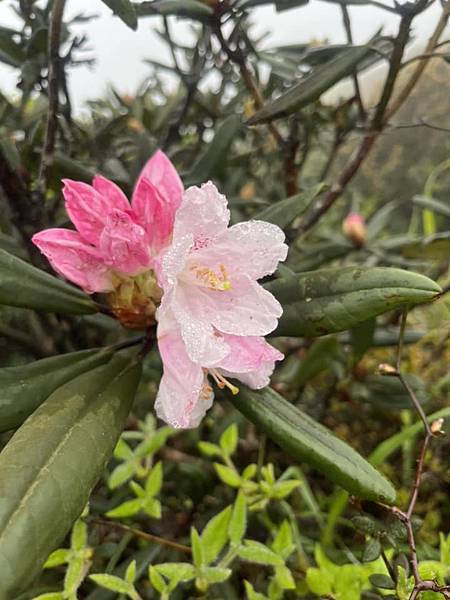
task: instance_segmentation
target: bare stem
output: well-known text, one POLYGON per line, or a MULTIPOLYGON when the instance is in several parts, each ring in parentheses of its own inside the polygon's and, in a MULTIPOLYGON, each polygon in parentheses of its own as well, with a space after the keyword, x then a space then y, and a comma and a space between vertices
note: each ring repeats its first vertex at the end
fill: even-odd
MULTIPOLYGON (((417 66, 417 76, 414 83, 406 86, 397 99, 393 108, 387 108, 394 91, 394 87, 400 70, 406 45, 409 39, 410 27, 414 18, 428 6, 427 0, 420 0, 414 5, 404 5, 403 11, 393 51, 391 56, 388 74, 382 93, 370 126, 368 130, 363 137, 357 150, 350 158, 338 179, 330 189, 312 208, 309 212, 304 215, 299 227, 299 234, 304 233, 317 223, 320 219, 334 204, 344 191, 363 163, 388 120, 403 103, 409 95, 424 69, 429 59, 425 59, 417 66)), ((428 44, 427 51, 431 52, 438 41, 447 20, 442 25, 443 17, 442 15, 428 44)), ((443 14, 449 11, 449 2, 444 9, 443 14)))
MULTIPOLYGON (((387 119, 390 119, 399 109, 410 95, 420 78, 429 62, 430 57, 422 59, 414 70, 409 79, 398 95, 391 104, 387 113, 387 119)), ((425 54, 431 54, 437 46, 440 38, 447 24, 450 12, 450 2, 442 3, 442 13, 433 33, 430 38, 425 49, 425 54)))
POLYGON ((399 336, 396 365, 396 372, 395 374, 401 382, 410 397, 415 409, 419 415, 424 425, 428 437, 429 436, 433 436, 432 432, 426 416, 418 399, 415 393, 402 373, 401 368, 401 357, 403 346, 408 311, 406 309, 402 314, 399 336))
MULTIPOLYGON (((352 45, 354 44, 351 24, 350 15, 347 6, 344 4, 340 4, 341 8, 344 27, 346 34, 348 43, 352 45)), ((361 120, 364 121, 366 116, 366 113, 363 102, 357 73, 356 72, 352 75, 355 90, 355 94, 361 120)))
MULTIPOLYGON (((220 23, 216 23, 215 32, 223 50, 230 60, 238 66, 244 83, 252 98, 257 109, 262 109, 265 103, 264 98, 260 89, 248 66, 245 54, 243 52, 238 46, 233 51, 230 47, 225 39, 221 29, 220 23)), ((283 147, 285 142, 283 137, 274 123, 269 123, 268 127, 274 139, 279 146, 283 147)))
POLYGON ((38 182, 38 188, 41 193, 45 193, 47 167, 51 164, 55 145, 57 126, 57 119, 59 104, 60 57, 59 52, 61 40, 62 19, 66 0, 55 0, 51 13, 48 51, 49 55, 48 74, 48 108, 44 144, 40 166, 38 182))
POLYGON ((160 537, 119 523, 94 517, 89 517, 88 520, 93 523, 107 527, 130 533, 139 538, 147 541, 159 544, 189 555, 192 553, 191 548, 182 544, 169 540, 160 537))

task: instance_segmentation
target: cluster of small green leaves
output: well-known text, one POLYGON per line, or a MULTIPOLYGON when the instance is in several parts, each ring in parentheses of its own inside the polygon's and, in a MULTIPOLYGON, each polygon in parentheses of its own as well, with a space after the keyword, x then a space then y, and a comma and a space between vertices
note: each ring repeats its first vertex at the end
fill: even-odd
POLYGON ((238 427, 233 423, 222 434, 218 444, 202 441, 197 445, 204 456, 220 458, 224 464, 214 461, 214 467, 218 476, 222 482, 230 487, 243 491, 250 509, 255 511, 265 509, 271 500, 281 500, 286 498, 302 483, 297 479, 289 479, 287 471, 276 480, 273 464, 262 466, 259 473, 257 465, 253 463, 246 466, 241 473, 239 471, 231 458, 238 446, 238 427))
MULTIPOLYGON (((406 531, 402 523, 396 519, 388 519, 382 522, 372 516, 359 516, 352 519, 354 527, 366 536, 366 545, 362 554, 362 562, 377 568, 370 571, 368 579, 371 585, 381 596, 401 600, 408 600, 414 588, 415 584, 408 559, 404 552, 407 540, 406 531), (390 569, 385 568, 387 563, 390 569)), ((425 580, 432 580, 441 585, 445 585, 445 580, 450 577, 450 535, 446 537, 441 531, 440 536, 439 555, 433 560, 421 560, 418 565, 419 575, 425 580)), ((438 597, 435 592, 423 592, 423 600, 434 600, 438 597)), ((418 528, 421 523, 420 519, 414 518, 414 529, 418 528)), ((363 573, 369 573, 363 569, 363 573)), ((364 586, 368 582, 364 580, 364 586)))
POLYGON ((162 463, 159 462, 152 466, 154 454, 164 445, 169 437, 174 434, 174 430, 169 427, 155 428, 155 420, 152 415, 148 415, 145 421, 138 421, 138 431, 124 432, 114 451, 114 457, 121 462, 112 472, 108 480, 109 488, 114 490, 128 481, 135 498, 127 500, 106 513, 106 517, 115 518, 131 517, 142 511, 150 517, 158 519, 161 517, 161 505, 159 500, 155 498, 161 490, 163 475, 162 463), (144 482, 144 486, 133 480, 129 481, 133 476, 144 482), (137 442, 133 448, 126 440, 137 442))
POLYGON ((47 593, 35 597, 34 600, 77 600, 77 591, 90 570, 92 562, 93 550, 88 544, 88 529, 86 524, 83 519, 89 514, 87 507, 81 516, 75 523, 72 530, 70 549, 61 548, 54 551, 48 558, 44 566, 45 570, 63 565, 67 565, 64 579, 63 591, 47 593))
MULTIPOLYGON (((287 521, 283 521, 273 541, 268 545, 245 537, 247 526, 247 503, 243 492, 239 491, 233 506, 229 506, 211 519, 200 535, 194 527, 191 532, 191 542, 193 563, 166 563, 150 567, 150 578, 154 587, 162 594, 162 598, 168 598, 170 593, 181 583, 194 580, 197 591, 206 592, 211 585, 225 581, 231 577, 233 571, 231 567, 234 561, 242 560, 273 568, 273 574, 269 587, 269 597, 274 600, 283 596, 283 590, 295 589, 294 578, 286 562, 294 550, 291 528, 287 521)), ((252 590, 251 584, 246 582, 247 590, 252 590)))
MULTIPOLYGON (((234 501, 212 517, 199 532, 195 526, 190 531, 189 560, 156 563, 152 560, 144 569, 132 556, 121 571, 101 570, 102 562, 94 562, 94 543, 89 545, 85 511, 72 530, 70 549, 59 549, 52 553, 45 564, 46 569, 66 565, 62 590, 39 595, 33 600, 76 600, 81 585, 93 584, 135 600, 140 600, 144 589, 151 589, 163 600, 187 593, 194 588, 203 595, 212 587, 233 579, 245 563, 260 565, 266 573, 262 591, 260 581, 241 578, 247 600, 282 600, 287 592, 295 592, 297 596, 329 596, 339 600, 358 600, 362 593, 369 590, 378 597, 388 597, 407 600, 414 586, 406 557, 402 552, 404 541, 403 526, 395 520, 387 524, 369 516, 355 517, 352 524, 367 539, 359 561, 353 554, 352 563, 336 564, 328 557, 320 543, 314 546, 314 566, 299 567, 298 557, 303 551, 294 512, 289 499, 290 494, 306 485, 299 470, 297 479, 291 479, 292 467, 276 479, 274 465, 247 465, 241 473, 233 459, 239 444, 239 432, 236 424, 231 424, 221 435, 217 444, 200 440, 198 447, 204 455, 222 459, 214 464, 215 471, 224 486, 236 494, 234 501), (289 517, 273 520, 267 509, 277 507, 289 517), (250 519, 258 521, 258 539, 253 539, 250 519), (384 561, 389 561, 396 574, 394 580, 384 561)), ((110 487, 115 492, 126 492, 127 479, 138 478, 143 485, 131 479, 129 486, 136 498, 127 500, 105 513, 107 517, 125 519, 147 517, 160 518, 162 506, 156 496, 162 491, 163 477, 162 461, 154 462, 154 455, 174 432, 166 426, 156 430, 154 418, 147 418, 146 422, 138 422, 137 430, 125 432, 116 447, 115 456, 119 463, 113 470, 109 479, 110 487)), ((433 579, 442 584, 450 574, 450 538, 441 534, 439 559, 419 562, 419 571, 424 578, 433 579)), ((434 600, 430 591, 423 600, 434 600)))

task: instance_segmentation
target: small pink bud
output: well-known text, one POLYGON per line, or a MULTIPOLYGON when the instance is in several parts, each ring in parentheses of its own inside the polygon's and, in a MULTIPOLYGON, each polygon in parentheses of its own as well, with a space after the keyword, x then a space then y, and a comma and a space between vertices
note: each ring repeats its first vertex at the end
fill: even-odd
POLYGON ((357 213, 349 213, 345 219, 343 223, 342 228, 344 235, 358 247, 363 247, 367 239, 367 229, 363 217, 357 213))

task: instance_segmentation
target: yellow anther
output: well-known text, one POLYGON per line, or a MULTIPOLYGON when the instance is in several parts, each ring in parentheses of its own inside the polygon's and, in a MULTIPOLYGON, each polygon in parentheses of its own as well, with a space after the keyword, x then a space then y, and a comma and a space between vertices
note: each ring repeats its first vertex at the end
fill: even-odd
POLYGON ((197 281, 209 289, 217 291, 226 291, 231 289, 231 283, 228 278, 227 272, 224 265, 219 264, 220 275, 212 269, 202 266, 194 265, 191 269, 195 274, 197 281))

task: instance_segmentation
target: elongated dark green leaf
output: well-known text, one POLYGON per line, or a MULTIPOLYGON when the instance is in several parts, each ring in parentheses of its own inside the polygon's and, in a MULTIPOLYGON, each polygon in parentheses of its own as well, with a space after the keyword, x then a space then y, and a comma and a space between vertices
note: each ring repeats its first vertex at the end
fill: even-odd
POLYGON ((275 4, 277 12, 279 12, 308 4, 309 0, 246 0, 238 4, 241 9, 246 9, 269 4, 275 4))
POLYGON ((234 406, 296 460, 307 462, 319 470, 327 477, 351 493, 361 498, 391 503, 395 501, 396 493, 392 485, 361 456, 353 449, 308 415, 299 410, 270 388, 259 391, 253 391, 242 386, 239 394, 230 398, 234 406))
POLYGON ((338 340, 334 337, 327 337, 325 338, 316 340, 309 349, 305 357, 300 361, 296 356, 295 367, 291 373, 290 381, 294 386, 299 387, 303 386, 311 379, 326 369, 329 369, 333 360, 336 360, 339 355, 340 347, 338 340))
POLYGON ((447 217, 450 217, 450 206, 438 200, 424 196, 415 196, 413 199, 414 204, 420 206, 447 217))
POLYGON ((291 222, 305 211, 313 200, 327 188, 325 184, 321 183, 313 187, 298 194, 275 203, 258 213, 255 218, 273 223, 283 228, 290 224, 291 222))
POLYGON ((28 586, 50 553, 60 542, 84 508, 92 488, 100 476, 115 446, 129 412, 140 375, 140 366, 116 355, 108 364, 83 374, 56 390, 27 420, 11 439, 0 455, 0 600, 10 600, 28 586))
POLYGON ((90 183, 95 176, 95 172, 80 162, 67 156, 60 152, 56 152, 53 161, 54 166, 63 172, 65 177, 70 177, 79 180, 85 181, 90 183))
POLYGON ((361 61, 374 51, 368 46, 354 46, 347 49, 325 64, 314 69, 311 74, 304 78, 299 83, 275 100, 266 104, 263 108, 258 111, 246 122, 250 125, 266 122, 285 116, 300 109, 319 98, 324 92, 336 83, 353 72, 360 61, 361 61))
POLYGON ((26 252, 21 247, 19 243, 16 239, 11 236, 0 233, 0 248, 7 252, 19 257, 24 258, 26 257, 26 252))
POLYGON ((112 353, 111 349, 92 349, 48 358, 25 365, 0 369, 0 433, 16 428, 22 424, 29 415, 33 413, 54 390, 73 378, 106 362, 111 359, 112 353))
POLYGON ((5 251, 0 249, 0 304, 49 312, 55 312, 63 314, 73 314, 78 315, 98 312, 97 306, 92 299, 81 291, 50 275, 38 269, 5 251))
POLYGON ((390 310, 431 301, 439 295, 441 288, 433 281, 423 275, 394 268, 376 268, 347 267, 321 270, 299 274, 294 277, 284 277, 267 284, 266 288, 275 295, 283 306, 283 314, 274 335, 297 336, 317 336, 350 329, 362 322, 390 310))
POLYGON ((0 61, 14 67, 20 68, 25 58, 25 54, 20 45, 15 42, 13 36, 18 34, 20 32, 4 27, 0 27, 0 61))
POLYGON ((129 27, 134 30, 136 30, 138 25, 137 15, 133 3, 129 0, 102 0, 102 2, 108 6, 113 12, 116 15, 129 27))
POLYGON ((186 186, 198 184, 199 182, 206 181, 210 176, 214 169, 223 158, 241 127, 241 120, 239 116, 231 115, 222 122, 217 129, 213 139, 207 146, 205 150, 200 156, 190 171, 184 179, 186 186))
MULTIPOLYGON (((374 333, 372 343, 372 347, 397 346, 399 341, 399 328, 377 328, 374 333)), ((404 344, 412 344, 416 343, 425 335, 425 331, 415 330, 410 329, 404 332, 403 340, 404 344)), ((352 339, 351 332, 345 332, 340 334, 339 338, 342 343, 352 344, 352 339)))
MULTIPOLYGON (((394 452, 400 448, 404 442, 412 439, 418 434, 423 431, 424 427, 422 421, 418 420, 417 422, 380 443, 371 454, 369 457, 369 461, 374 465, 380 465, 394 452)), ((443 418, 447 420, 443 427, 444 432, 448 430, 448 419, 450 419, 450 407, 446 407, 427 416, 427 420, 429 424, 438 419, 443 418)))
MULTIPOLYGON (((389 377, 378 375, 373 375, 365 379, 362 387, 365 396, 360 399, 378 407, 395 410, 408 408, 412 407, 411 400, 401 381, 395 377, 389 377)), ((410 386, 413 390, 418 400, 422 404, 426 404, 429 399, 423 380, 412 374, 407 374, 405 378, 410 386)))
POLYGON ((420 258, 440 260, 444 260, 450 256, 450 232, 443 232, 405 245, 401 249, 402 255, 408 258, 420 258))
POLYGON ((197 0, 158 0, 150 2, 142 2, 136 6, 138 16, 162 15, 167 16, 173 15, 200 20, 214 16, 214 11, 210 6, 197 0))

